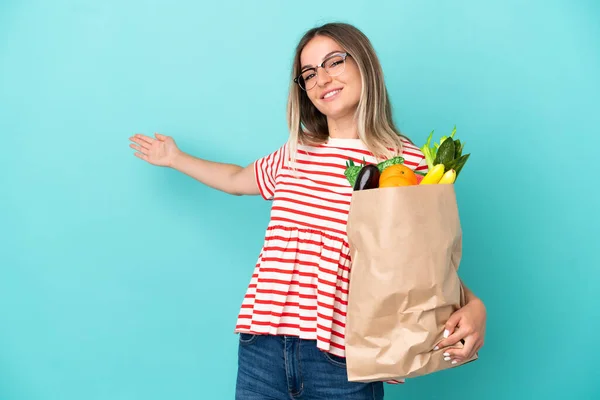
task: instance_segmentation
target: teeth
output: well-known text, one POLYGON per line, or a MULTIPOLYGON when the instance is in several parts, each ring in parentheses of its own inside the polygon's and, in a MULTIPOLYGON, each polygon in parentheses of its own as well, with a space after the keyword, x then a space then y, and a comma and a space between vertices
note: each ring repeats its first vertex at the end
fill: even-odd
POLYGON ((338 93, 339 91, 340 93, 340 90, 336 90, 331 92, 330 92, 325 95, 324 98, 328 98, 338 93))

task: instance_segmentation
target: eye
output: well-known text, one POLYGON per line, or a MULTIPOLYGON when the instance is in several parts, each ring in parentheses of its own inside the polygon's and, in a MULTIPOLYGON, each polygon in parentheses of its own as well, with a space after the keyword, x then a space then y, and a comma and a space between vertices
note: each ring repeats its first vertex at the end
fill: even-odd
POLYGON ((306 81, 312 79, 315 75, 315 74, 313 70, 309 70, 302 73, 302 79, 304 79, 306 81))

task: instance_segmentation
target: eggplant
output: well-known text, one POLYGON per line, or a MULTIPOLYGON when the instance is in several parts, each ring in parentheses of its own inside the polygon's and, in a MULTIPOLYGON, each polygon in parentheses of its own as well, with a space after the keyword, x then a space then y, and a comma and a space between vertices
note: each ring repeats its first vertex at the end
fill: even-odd
POLYGON ((380 172, 377 166, 371 164, 363 166, 357 176, 353 189, 354 191, 363 190, 373 189, 378 187, 379 185, 380 172))

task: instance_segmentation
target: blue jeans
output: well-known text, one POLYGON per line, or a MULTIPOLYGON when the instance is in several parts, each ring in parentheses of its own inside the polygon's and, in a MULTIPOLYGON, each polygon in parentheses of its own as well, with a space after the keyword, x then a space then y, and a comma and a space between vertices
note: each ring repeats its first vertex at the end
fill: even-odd
POLYGON ((288 336, 256 335, 241 333, 239 337, 238 370, 235 400, 339 400, 383 400, 384 391, 382 382, 362 383, 348 381, 345 359, 324 352, 316 347, 316 342, 288 336))

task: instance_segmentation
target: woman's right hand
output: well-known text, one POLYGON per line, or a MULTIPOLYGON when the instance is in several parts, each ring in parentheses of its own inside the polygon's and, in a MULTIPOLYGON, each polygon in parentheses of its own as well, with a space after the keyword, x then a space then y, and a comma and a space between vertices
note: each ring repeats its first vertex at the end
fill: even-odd
POLYGON ((133 143, 129 146, 136 151, 135 156, 153 165, 170 167, 189 176, 206 185, 224 192, 237 195, 256 195, 260 194, 254 173, 254 162, 243 168, 239 165, 208 161, 193 156, 179 150, 172 137, 155 133, 155 139, 138 133, 129 138, 133 143))
POLYGON ((180 152, 173 138, 156 133, 155 134, 156 139, 142 134, 136 134, 129 139, 134 143, 130 144, 130 147, 136 151, 134 155, 143 160, 153 165, 160 166, 172 167, 175 159, 180 152))

